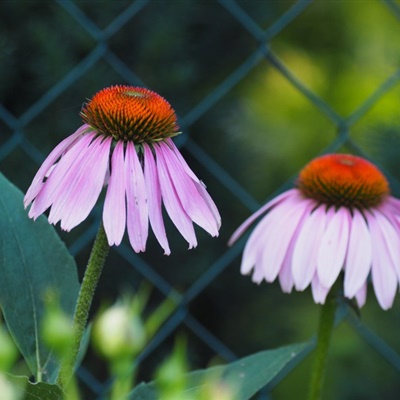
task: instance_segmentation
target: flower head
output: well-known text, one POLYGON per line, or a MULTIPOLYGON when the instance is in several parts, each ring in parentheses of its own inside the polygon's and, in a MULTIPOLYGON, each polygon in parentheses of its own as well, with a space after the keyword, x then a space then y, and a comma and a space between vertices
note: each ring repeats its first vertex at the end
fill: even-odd
POLYGON ((149 222, 156 237, 166 254, 170 254, 162 213, 162 203, 170 218, 191 248, 197 245, 193 221, 213 236, 217 236, 220 225, 219 213, 204 184, 196 177, 170 138, 180 133, 175 112, 167 101, 155 92, 139 87, 118 85, 101 90, 83 108, 81 113, 84 123, 77 131, 65 139, 51 152, 38 171, 24 198, 25 207, 32 203, 28 215, 34 219, 50 208, 48 219, 53 225, 60 221, 61 228, 68 231, 78 225, 89 215, 105 185, 107 186, 103 214, 103 221, 109 244, 117 246, 121 243, 126 227, 131 245, 136 252, 145 251, 149 222))
POLYGON ((250 236, 244 250, 241 268, 242 274, 249 274, 253 269, 253 281, 259 283, 264 279, 269 283, 278 278, 283 291, 289 293, 294 288, 301 291, 311 285, 313 297, 316 303, 324 303, 329 291, 342 271, 344 276, 344 296, 350 299, 355 298, 360 308, 366 302, 367 280, 370 273, 377 300, 383 309, 392 307, 400 276, 400 201, 391 196, 387 180, 377 167, 366 160, 355 156, 343 154, 330 154, 314 159, 299 174, 296 187, 281 194, 266 204, 239 227, 230 240, 230 245, 260 216, 265 214, 250 236))

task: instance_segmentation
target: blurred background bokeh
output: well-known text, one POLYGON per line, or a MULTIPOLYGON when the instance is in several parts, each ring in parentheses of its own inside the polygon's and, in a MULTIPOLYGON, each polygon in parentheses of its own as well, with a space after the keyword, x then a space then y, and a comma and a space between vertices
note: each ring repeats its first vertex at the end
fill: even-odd
MULTIPOLYGON (((156 307, 167 295, 177 302, 177 309, 140 358, 139 379, 150 380, 157 366, 172 349, 175 335, 182 334, 187 338, 189 364, 192 369, 206 367, 212 363, 227 362, 258 351, 308 340, 316 330, 320 308, 312 302, 311 292, 283 294, 277 284, 254 285, 249 277, 240 276, 239 268, 244 239, 229 249, 226 243, 236 227, 271 196, 289 187, 304 164, 324 152, 349 152, 370 158, 388 175, 394 195, 400 194, 400 1, 243 1, 144 1, 70 1, 5 1, 0 2, 0 171, 23 191, 27 189, 40 163, 56 144, 76 130, 82 122, 79 113, 83 103, 100 89, 113 84, 143 85, 163 95, 176 110, 183 133, 175 141, 195 173, 203 180, 220 210, 223 222, 219 238, 215 239, 197 229, 199 246, 191 251, 171 223, 166 224, 173 254, 167 258, 152 235, 145 254, 134 254, 127 242, 111 251, 95 299, 94 310, 105 303, 111 303, 124 291, 135 291, 144 280, 153 286, 149 309, 156 307)), ((398 399, 400 395, 400 338, 399 299, 386 313, 380 309, 370 288, 366 306, 361 311, 361 327, 346 318, 334 332, 324 398, 348 400, 398 399)), ((85 222, 68 234, 58 231, 76 258, 82 276, 101 214, 100 205, 85 222)), ((255 398, 280 400, 305 398, 312 358, 308 357, 268 393, 261 393, 255 398)), ((100 399, 106 378, 106 368, 90 348, 80 372, 80 383, 87 399, 100 399)))

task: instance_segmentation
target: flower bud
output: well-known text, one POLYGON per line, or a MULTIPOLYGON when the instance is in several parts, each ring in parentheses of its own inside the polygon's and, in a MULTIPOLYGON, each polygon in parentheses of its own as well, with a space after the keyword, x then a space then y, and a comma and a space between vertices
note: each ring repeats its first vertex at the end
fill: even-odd
POLYGON ((131 357, 140 352, 145 344, 146 338, 144 327, 140 317, 129 305, 117 303, 102 313, 95 323, 93 329, 93 338, 95 347, 101 355, 110 360, 114 360, 120 358, 131 357))

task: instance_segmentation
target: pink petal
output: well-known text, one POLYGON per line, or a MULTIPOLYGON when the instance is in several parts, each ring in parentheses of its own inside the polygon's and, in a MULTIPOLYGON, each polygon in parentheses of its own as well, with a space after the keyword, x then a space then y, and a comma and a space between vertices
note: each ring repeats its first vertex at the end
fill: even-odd
POLYGON ((109 245, 119 245, 122 241, 125 230, 126 222, 126 199, 125 192, 126 190, 125 183, 126 185, 124 151, 124 142, 118 141, 113 152, 111 162, 111 173, 109 178, 107 191, 104 204, 103 213, 103 222, 109 245))
MULTIPOLYGON (((201 195, 208 206, 214 217, 214 220, 217 227, 217 230, 219 230, 221 226, 221 217, 217 208, 214 202, 211 197, 208 193, 206 189, 206 187, 202 181, 198 182, 200 183, 195 182, 195 185, 200 195, 201 195)), ((218 232, 217 235, 218 237, 218 232)))
POLYGON ((368 217, 368 221, 370 225, 371 233, 373 254, 372 255, 372 280, 375 293, 378 301, 383 310, 389 309, 392 306, 398 286, 398 282, 395 270, 395 266, 393 260, 390 247, 392 245, 390 236, 391 234, 391 226, 384 216, 383 217, 378 211, 374 216, 370 214, 368 217))
POLYGON ((171 253, 166 234, 162 213, 162 206, 161 191, 154 156, 151 149, 147 144, 143 144, 144 152, 144 172, 146 188, 148 195, 149 218, 151 226, 156 237, 161 246, 164 250, 164 254, 168 255, 171 253))
POLYGON ((68 172, 62 172, 67 165, 62 165, 63 161, 68 159, 70 152, 63 158, 54 170, 46 183, 45 188, 57 179, 60 174, 60 179, 54 193, 54 199, 49 216, 49 222, 55 224, 61 220, 61 228, 68 231, 78 225, 87 217, 94 206, 100 194, 103 185, 105 172, 108 167, 108 160, 110 149, 111 139, 102 141, 102 137, 97 137, 88 147, 84 147, 79 155, 70 163, 68 172))
POLYGON ((312 293, 314 301, 317 304, 324 304, 327 296, 329 292, 330 288, 328 288, 322 285, 319 280, 318 276, 316 272, 311 283, 312 293))
POLYGON ((275 209, 272 209, 268 214, 264 216, 254 229, 246 243, 243 253, 241 267, 241 273, 246 276, 251 270, 255 265, 257 270, 263 271, 262 262, 262 255, 264 251, 264 245, 269 235, 271 235, 273 231, 275 224, 279 218, 276 217, 275 209), (256 266, 256 260, 260 260, 259 261, 256 266))
POLYGON ((127 209, 127 226, 130 242, 135 252, 145 251, 148 234, 148 210, 146 186, 143 171, 134 145, 132 142, 128 142, 126 148, 125 169, 126 167, 126 187, 127 209))
POLYGON ((198 191, 194 181, 192 179, 185 171, 185 170, 173 151, 164 143, 160 143, 156 148, 157 159, 161 157, 167 170, 176 193, 184 210, 191 220, 201 227, 213 236, 218 236, 218 226, 215 222, 214 216, 207 203, 198 191))
POLYGON ((392 196, 388 196, 388 199, 387 197, 386 202, 392 206, 393 206, 394 209, 397 210, 397 213, 400 214, 400 200, 392 196))
POLYGON ((279 276, 278 277, 282 292, 287 293, 291 293, 292 290, 294 285, 294 282, 291 270, 291 266, 290 263, 284 260, 284 261, 281 268, 279 272, 279 276))
MULTIPOLYGON (((278 275, 279 281, 281 288, 284 293, 291 293, 294 285, 294 281, 292 272, 291 268, 294 246, 296 242, 296 238, 298 233, 298 229, 297 229, 290 243, 278 275)), ((297 227, 301 226, 301 221, 297 227)))
POLYGON ((310 284, 315 272, 317 265, 317 254, 319 247, 319 243, 325 229, 326 217, 326 211, 324 206, 319 206, 312 213, 305 218, 301 228, 300 228, 294 249, 292 261, 292 273, 296 289, 302 291, 310 284))
MULTIPOLYGON (((42 188, 36 197, 29 211, 29 217, 36 219, 40 215, 55 202, 62 203, 63 201, 62 193, 69 190, 71 180, 74 180, 75 169, 80 162, 86 158, 89 152, 89 146, 91 142, 95 137, 95 134, 91 133, 83 136, 70 147, 68 151, 64 154, 54 168, 50 176, 42 186, 42 188)), ((57 219, 57 221, 61 219, 61 217, 57 219)))
POLYGON ((266 281, 271 282, 275 280, 279 272, 288 249, 290 243, 298 225, 304 215, 311 211, 310 207, 313 202, 309 200, 292 201, 292 199, 289 199, 281 203, 273 209, 274 213, 277 218, 276 223, 274 223, 272 233, 266 237, 261 261, 256 261, 261 263, 264 269, 264 274, 266 281))
POLYGON ((350 235, 348 249, 345 264, 344 293, 347 298, 353 298, 358 291, 366 281, 371 267, 372 259, 372 248, 370 231, 362 214, 357 209, 353 209, 353 217, 351 221, 350 235))
POLYGON ((178 195, 171 180, 167 166, 160 150, 160 147, 157 143, 154 147, 156 153, 157 169, 163 202, 169 216, 176 227, 181 234, 189 244, 189 248, 197 247, 197 242, 192 220, 191 220, 182 206, 178 195))
POLYGON ((237 240, 249 227, 256 219, 273 207, 286 199, 286 198, 293 197, 297 199, 301 196, 299 194, 300 192, 296 189, 292 189, 282 193, 268 202, 257 211, 248 218, 238 227, 229 240, 228 245, 232 246, 237 240))
POLYGON ((309 213, 304 213, 293 235, 283 261, 281 268, 279 272, 279 280, 281 288, 284 293, 289 293, 293 290, 294 282, 292 271, 293 254, 295 245, 296 245, 299 233, 302 228, 305 219, 309 218, 309 213))
POLYGON ((347 208, 341 207, 335 212, 330 214, 327 223, 326 230, 322 236, 317 259, 317 271, 319 280, 324 287, 332 287, 343 267, 348 245, 350 229, 351 216, 347 208))
POLYGON ((382 231, 386 241, 392 262, 398 278, 400 281, 400 248, 399 244, 400 238, 400 225, 396 219, 396 216, 393 209, 391 210, 385 207, 381 207, 376 212, 376 216, 381 214, 386 218, 380 218, 381 222, 385 227, 382 231))
POLYGON ((355 296, 357 303, 358 307, 361 308, 363 307, 366 301, 367 297, 367 283, 365 283, 358 291, 355 296))
POLYGON ((194 182, 200 183, 200 181, 188 165, 179 150, 174 143, 171 138, 168 138, 164 141, 175 154, 179 161, 179 162, 184 169, 186 173, 187 174, 191 177, 194 182))
MULTIPOLYGON (((70 181, 70 188, 69 193, 65 195, 62 208, 61 228, 68 231, 76 226, 86 219, 96 202, 103 187, 104 178, 109 165, 109 156, 110 152, 111 138, 103 139, 99 136, 90 146, 87 159, 83 160, 80 164, 76 164, 76 174, 70 181)), ((48 218, 51 223, 51 214, 53 210, 58 204, 58 199, 53 205, 48 218)))
POLYGON ((91 144, 90 148, 91 154, 84 166, 79 172, 77 179, 79 179, 76 190, 72 192, 68 202, 69 202, 68 208, 71 212, 62 218, 61 223, 61 229, 69 230, 76 226, 86 218, 94 206, 98 198, 103 187, 104 180, 106 173, 109 168, 110 145, 113 139, 109 138, 103 139, 99 137, 91 144))
POLYGON ((85 169, 87 164, 93 155, 93 145, 96 136, 88 134, 80 139, 73 148, 69 150, 54 167, 52 172, 46 182, 43 189, 34 202, 31 210, 41 203, 42 198, 46 199, 51 205, 51 208, 48 219, 50 223, 55 224, 65 217, 66 214, 70 212, 70 198, 75 190, 79 189, 80 181, 80 175, 85 169))
POLYGON ((29 205, 38 194, 43 187, 44 183, 43 182, 44 178, 47 176, 49 171, 62 154, 77 141, 81 138, 80 137, 90 128, 86 123, 74 133, 65 139, 55 147, 52 151, 47 157, 39 169, 34 178, 24 198, 24 204, 25 208, 29 205))
POLYGON ((264 273, 262 269, 260 268, 255 268, 254 272, 252 276, 252 281, 255 283, 260 284, 264 278, 264 273))
POLYGON ((255 264, 257 269, 263 270, 263 260, 262 260, 265 249, 265 244, 269 237, 274 237, 275 233, 275 228, 277 224, 280 224, 283 216, 298 203, 299 199, 296 195, 291 197, 288 197, 275 207, 270 210, 261 220, 256 226, 250 236, 245 246, 243 253, 241 269, 241 273, 245 275, 250 272, 255 264))

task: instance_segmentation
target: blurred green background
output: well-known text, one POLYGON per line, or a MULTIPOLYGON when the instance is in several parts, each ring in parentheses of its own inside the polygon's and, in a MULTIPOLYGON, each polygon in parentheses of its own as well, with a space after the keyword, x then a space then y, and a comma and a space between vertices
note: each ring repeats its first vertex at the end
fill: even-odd
MULTIPOLYGON (((184 133, 175 140, 192 169, 205 182, 221 213, 223 222, 219 239, 214 239, 198 229, 199 247, 190 251, 171 223, 166 223, 173 255, 165 257, 154 238, 150 238, 147 253, 135 255, 126 242, 111 252, 96 295, 94 311, 104 302, 111 302, 124 290, 134 291, 144 279, 154 287, 150 307, 155 306, 170 292, 181 304, 142 359, 139 378, 149 380, 159 362, 171 351, 174 336, 179 332, 187 336, 189 361, 192 368, 203 368, 211 363, 228 361, 258 351, 309 339, 316 329, 320 307, 313 303, 310 291, 288 295, 281 293, 278 284, 252 284, 250 277, 240 276, 239 269, 243 240, 229 250, 226 243, 236 227, 271 196, 290 186, 297 173, 312 158, 326 151, 348 151, 371 158, 388 174, 394 195, 400 195, 400 84, 400 2, 396 1, 169 1, 14 1, 0 2, 0 171, 25 192, 40 164, 52 148, 82 124, 79 113, 84 101, 102 88, 114 84, 143 85, 163 95, 176 110, 184 133)), ((345 321, 334 332, 324 398, 349 400, 398 399, 400 395, 399 363, 396 369, 345 321)), ((381 311, 370 288, 367 304, 361 311, 361 321, 396 351, 400 351, 399 299, 387 312, 381 311)), ((88 220, 68 234, 59 232, 76 258, 82 275, 101 212, 101 203, 88 220)), ((311 361, 310 356, 274 388, 270 395, 273 400, 304 398, 307 392, 311 361)), ((95 354, 90 350, 84 362, 85 377, 89 373, 93 381, 81 378, 87 399, 96 398, 94 382, 101 383, 106 379, 106 370, 95 354)))

